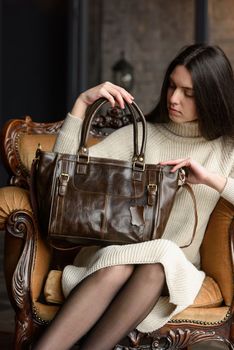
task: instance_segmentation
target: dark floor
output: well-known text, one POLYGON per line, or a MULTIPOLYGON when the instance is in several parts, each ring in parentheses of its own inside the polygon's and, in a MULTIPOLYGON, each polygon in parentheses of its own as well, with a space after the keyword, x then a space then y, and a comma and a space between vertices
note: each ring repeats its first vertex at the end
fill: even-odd
MULTIPOLYGON (((0 350, 12 350, 13 337, 14 327, 14 313, 10 304, 8 300, 5 285, 3 271, 3 253, 4 233, 0 231, 0 350)), ((227 349, 227 347, 219 342, 209 342, 195 345, 188 350, 204 350, 227 349)))

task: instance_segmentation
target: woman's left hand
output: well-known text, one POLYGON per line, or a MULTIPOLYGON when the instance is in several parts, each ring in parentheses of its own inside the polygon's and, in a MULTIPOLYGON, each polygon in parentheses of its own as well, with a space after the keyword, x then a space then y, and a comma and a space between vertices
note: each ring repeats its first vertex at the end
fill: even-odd
POLYGON ((204 167, 196 161, 190 158, 185 158, 187 159, 179 159, 162 162, 159 163, 162 165, 171 165, 173 166, 171 170, 173 172, 174 172, 180 168, 186 168, 186 182, 190 183, 191 184, 204 184, 208 186, 213 188, 219 192, 222 192, 225 186, 227 179, 224 177, 209 171, 204 167))

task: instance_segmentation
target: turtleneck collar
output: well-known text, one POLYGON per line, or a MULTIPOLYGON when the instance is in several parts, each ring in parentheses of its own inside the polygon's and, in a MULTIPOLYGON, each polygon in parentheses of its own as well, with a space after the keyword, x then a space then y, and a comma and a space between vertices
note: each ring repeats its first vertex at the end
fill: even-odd
POLYGON ((175 137, 184 138, 190 138, 198 140, 200 137, 200 139, 204 139, 201 135, 199 128, 198 122, 197 122, 175 123, 171 121, 168 123, 161 124, 163 131, 171 135, 172 137, 172 133, 175 137))

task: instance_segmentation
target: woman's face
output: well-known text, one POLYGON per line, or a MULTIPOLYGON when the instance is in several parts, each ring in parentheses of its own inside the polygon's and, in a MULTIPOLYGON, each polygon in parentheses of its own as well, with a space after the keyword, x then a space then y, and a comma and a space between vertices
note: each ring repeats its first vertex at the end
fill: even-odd
POLYGON ((186 67, 182 65, 177 65, 170 75, 170 80, 167 95, 167 105, 169 117, 171 120, 177 123, 182 123, 189 122, 197 120, 197 116, 196 107, 194 99, 194 95, 193 84, 190 72, 188 71, 186 67))

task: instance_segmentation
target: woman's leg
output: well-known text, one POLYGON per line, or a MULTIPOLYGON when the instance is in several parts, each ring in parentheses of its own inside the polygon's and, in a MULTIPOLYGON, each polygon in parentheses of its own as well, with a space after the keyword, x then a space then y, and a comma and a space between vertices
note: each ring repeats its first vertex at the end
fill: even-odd
POLYGON ((83 281, 74 289, 57 315, 39 341, 33 349, 36 350, 67 350, 78 340, 91 329, 91 328, 101 316, 121 287, 130 277, 134 269, 134 265, 121 265, 102 269, 92 274, 83 281))
POLYGON ((80 348, 82 350, 111 350, 117 343, 140 323, 148 314, 153 308, 161 294, 165 284, 165 275, 163 266, 160 264, 146 265, 138 265, 129 279, 100 319, 84 340, 80 348))

